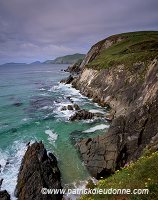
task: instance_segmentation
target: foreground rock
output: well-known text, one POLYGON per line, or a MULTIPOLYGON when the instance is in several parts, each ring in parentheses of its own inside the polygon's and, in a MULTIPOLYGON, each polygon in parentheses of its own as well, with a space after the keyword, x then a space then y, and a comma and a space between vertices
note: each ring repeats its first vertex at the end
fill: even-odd
POLYGON ((80 120, 92 119, 95 115, 94 113, 89 112, 85 110, 81 110, 77 111, 73 116, 71 116, 69 120, 71 121, 80 120))
POLYGON ((10 200, 10 196, 6 190, 2 190, 4 191, 0 191, 0 200, 10 200))
MULTIPOLYGON (((153 137, 157 134, 158 120, 158 60, 149 57, 143 62, 139 62, 128 65, 119 63, 119 64, 113 66, 109 66, 109 68, 104 67, 98 71, 96 67, 91 68, 91 62, 96 60, 97 56, 101 54, 102 50, 109 48, 114 44, 119 44, 129 38, 127 33, 126 37, 115 36, 100 42, 93 46, 86 56, 82 70, 82 72, 78 78, 75 78, 72 84, 75 88, 80 90, 82 94, 92 98, 101 105, 109 105, 112 110, 113 115, 109 116, 109 120, 113 120, 111 126, 108 132, 104 135, 93 138, 84 139, 77 142, 77 146, 80 152, 84 162, 93 176, 98 178, 102 176, 107 176, 127 163, 140 157, 145 147, 152 142, 152 137, 156 138, 155 144, 157 144, 158 137, 153 137)), ((137 43, 137 49, 142 48, 140 43, 137 43)), ((146 43, 143 48, 150 48, 146 43)), ((146 54, 152 52, 146 50, 146 54)), ((157 145, 153 146, 157 150, 157 145)))
POLYGON ((28 147, 28 148, 22 161, 19 174, 18 176, 18 180, 15 193, 18 199, 19 200, 40 200, 38 199, 45 200, 58 200, 62 199, 62 195, 53 195, 55 194, 49 195, 44 195, 40 192, 42 188, 55 189, 60 189, 62 188, 60 180, 60 172, 57 165, 57 161, 55 157, 51 154, 47 155, 47 152, 42 143, 37 142, 28 147))

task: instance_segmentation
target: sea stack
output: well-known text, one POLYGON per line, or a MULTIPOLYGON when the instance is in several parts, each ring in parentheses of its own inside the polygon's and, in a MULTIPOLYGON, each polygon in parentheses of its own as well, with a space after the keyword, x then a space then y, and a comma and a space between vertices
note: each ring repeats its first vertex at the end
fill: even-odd
POLYGON ((39 142, 35 142, 35 143, 28 147, 28 148, 23 158, 18 177, 17 185, 16 187, 15 194, 18 199, 19 200, 40 200, 38 199, 45 200, 60 200, 62 199, 62 195, 49 194, 42 194, 41 190, 43 189, 41 188, 54 189, 62 189, 60 177, 60 173, 59 169, 57 165, 57 161, 54 155, 50 154, 48 155, 46 150, 42 142, 38 143, 39 142))

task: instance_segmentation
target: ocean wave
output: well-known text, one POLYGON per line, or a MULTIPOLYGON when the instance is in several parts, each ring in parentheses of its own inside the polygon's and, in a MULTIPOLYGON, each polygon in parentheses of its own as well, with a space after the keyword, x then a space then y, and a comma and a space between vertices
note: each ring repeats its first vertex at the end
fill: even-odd
POLYGON ((57 140, 58 136, 57 134, 52 132, 52 130, 48 129, 49 130, 45 130, 45 133, 49 136, 48 139, 50 143, 55 142, 57 140))
POLYGON ((41 88, 37 90, 41 91, 46 91, 46 89, 44 88, 41 88))
POLYGON ((83 131, 85 133, 89 133, 94 132, 98 130, 101 130, 109 128, 109 125, 101 124, 99 125, 97 125, 87 130, 83 131))
POLYGON ((0 150, 0 172, 2 173, 3 172, 7 162, 8 156, 8 155, 5 151, 5 154, 3 151, 3 154, 1 148, 0 150))
POLYGON ((89 109, 89 112, 94 113, 99 113, 104 114, 104 112, 100 110, 95 109, 91 109, 90 111, 89 109))
MULTIPOLYGON (((81 181, 76 181, 71 184, 67 184, 63 187, 66 189, 72 189, 73 192, 73 189, 82 190, 86 189, 86 185, 87 185, 89 180, 93 180, 92 181, 95 185, 97 182, 97 180, 95 178, 89 177, 85 180, 81 181)), ((69 199, 74 200, 75 200, 79 199, 81 195, 79 194, 68 194, 68 193, 64 195, 64 199, 67 200, 71 200, 69 199)))
POLYGON ((11 195, 11 199, 14 200, 16 199, 14 195, 14 191, 16 186, 17 180, 17 178, 19 170, 21 163, 21 161, 24 155, 27 148, 26 144, 22 141, 15 141, 11 147, 9 148, 4 152, 0 151, 0 163, 3 167, 1 173, 1 178, 3 178, 4 179, 2 185, 2 189, 6 189, 9 193, 11 195))
POLYGON ((58 103, 55 103, 56 109, 55 108, 54 112, 57 116, 56 117, 62 118, 69 119, 69 117, 73 115, 75 112, 74 110, 62 110, 63 107, 67 107, 68 105, 72 105, 72 103, 68 102, 62 102, 58 103))
POLYGON ((44 106, 39 109, 40 110, 52 110, 53 108, 53 106, 44 106))

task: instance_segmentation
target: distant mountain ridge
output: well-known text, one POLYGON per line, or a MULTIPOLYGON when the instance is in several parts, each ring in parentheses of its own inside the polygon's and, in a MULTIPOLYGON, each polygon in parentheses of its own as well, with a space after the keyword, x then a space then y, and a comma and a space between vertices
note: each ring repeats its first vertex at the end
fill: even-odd
POLYGON ((73 64, 79 61, 80 60, 84 59, 85 55, 86 54, 82 54, 76 53, 77 54, 63 56, 59 57, 55 58, 57 59, 52 60, 48 60, 43 63, 45 64, 73 64))
POLYGON ((72 64, 76 63, 80 62, 79 63, 85 58, 85 54, 76 53, 76 54, 62 56, 58 57, 53 60, 47 60, 43 62, 38 61, 34 61, 34 62, 27 64, 29 63, 17 63, 13 62, 1 64, 0 66, 3 65, 1 66, 5 65, 9 65, 11 66, 14 65, 12 66, 17 65, 26 65, 41 64, 72 64))
POLYGON ((28 65, 25 63, 21 63, 9 62, 10 63, 5 63, 0 65, 0 66, 9 65, 11 66, 14 65, 12 66, 17 65, 28 65))

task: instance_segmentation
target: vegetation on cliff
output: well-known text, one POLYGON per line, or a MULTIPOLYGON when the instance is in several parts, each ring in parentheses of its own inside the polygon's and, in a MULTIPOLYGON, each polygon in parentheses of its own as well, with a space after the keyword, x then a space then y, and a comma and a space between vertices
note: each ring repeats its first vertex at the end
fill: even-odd
POLYGON ((118 200, 122 199, 129 200, 157 200, 158 188, 158 153, 157 151, 152 153, 148 151, 142 157, 135 162, 127 163, 125 167, 120 170, 116 171, 115 174, 108 178, 100 180, 97 184, 96 186, 92 184, 87 185, 92 188, 103 189, 107 189, 111 188, 116 189, 131 189, 131 191, 135 189, 149 189, 149 194, 144 194, 140 195, 136 194, 126 195, 112 195, 108 194, 92 195, 86 195, 81 198, 83 200, 102 200, 100 199, 109 200, 118 200))
POLYGON ((87 64, 87 67, 98 69, 107 68, 114 66, 120 65, 124 64, 126 66, 130 69, 134 66, 138 64, 142 64, 146 66, 155 58, 157 57, 158 43, 158 32, 156 31, 144 31, 140 32, 133 32, 120 34, 112 36, 104 40, 103 40, 96 44, 101 46, 99 51, 97 55, 87 64), (106 41, 109 42, 105 46, 106 41))
MULTIPOLYGON (((111 112, 114 116, 110 128, 104 135, 93 138, 88 138, 79 140, 76 145, 87 168, 92 176, 98 179, 102 178, 95 187, 104 189, 107 188, 127 188, 131 189, 138 188, 149 188, 149 195, 112 196, 102 195, 97 195, 83 196, 82 199, 97 200, 101 199, 118 200, 156 200, 158 192, 157 186, 158 182, 157 170, 158 162, 158 152, 154 153, 150 153, 141 157, 145 148, 154 141, 158 144, 158 136, 157 132, 158 122, 158 75, 158 32, 150 31, 146 32, 140 32, 126 33, 112 36, 95 44, 90 50, 82 63, 82 69, 80 75, 72 81, 72 85, 83 94, 91 98, 102 106, 107 105, 111 108, 111 112), (121 170, 118 172, 114 171, 121 170)), ((156 144, 155 151, 158 151, 158 147, 156 144)))

